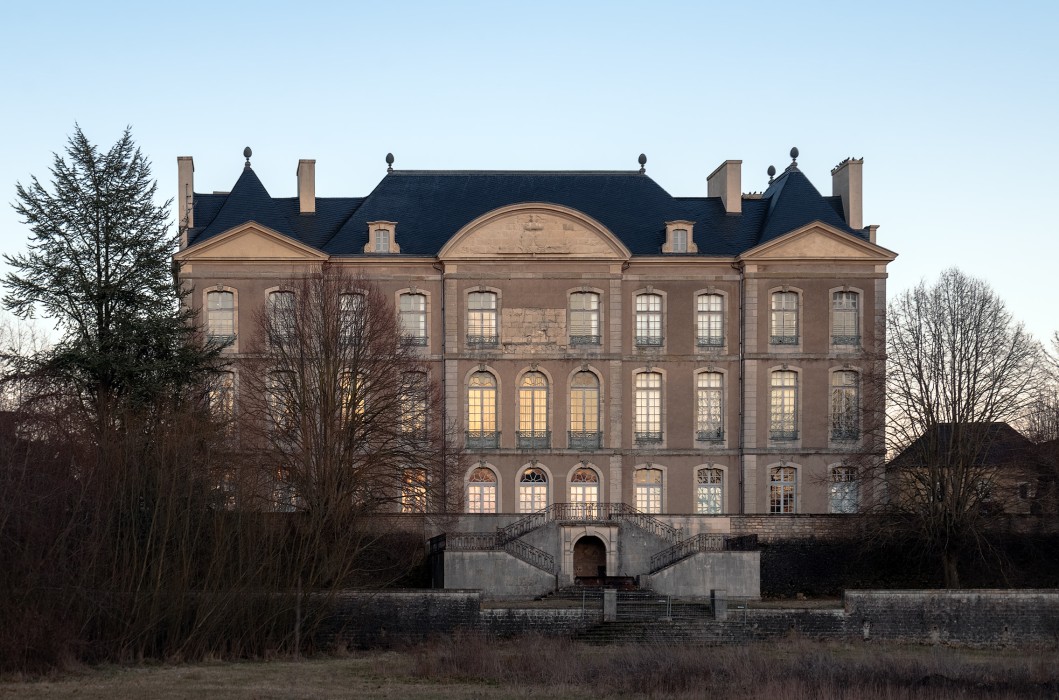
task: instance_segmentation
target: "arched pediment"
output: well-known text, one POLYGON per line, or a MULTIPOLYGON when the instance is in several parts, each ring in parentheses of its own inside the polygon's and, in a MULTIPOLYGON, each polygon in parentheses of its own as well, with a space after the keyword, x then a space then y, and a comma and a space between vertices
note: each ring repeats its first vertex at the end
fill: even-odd
POLYGON ((574 209, 546 203, 525 203, 503 207, 484 214, 463 227, 448 241, 439 254, 440 260, 471 259, 593 259, 626 260, 632 256, 627 248, 601 223, 574 209))

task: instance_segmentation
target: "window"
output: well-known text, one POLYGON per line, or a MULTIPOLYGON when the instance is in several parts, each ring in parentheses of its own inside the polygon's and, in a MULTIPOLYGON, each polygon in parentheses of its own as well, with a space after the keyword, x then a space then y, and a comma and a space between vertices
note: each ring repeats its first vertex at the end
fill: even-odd
POLYGON ((519 490, 519 513, 531 513, 546 508, 548 503, 548 480, 544 471, 535 467, 525 469, 520 477, 519 490))
POLYGON ((837 371, 832 373, 831 382, 831 439, 835 441, 854 441, 859 439, 859 378, 856 371, 837 371))
POLYGON ((468 483, 467 513, 497 513, 497 477, 491 469, 484 467, 478 467, 473 470, 468 483))
POLYGON ((723 374, 716 372, 702 372, 697 375, 696 428, 696 439, 700 441, 715 442, 720 442, 724 440, 724 379, 723 374))
POLYGON ((234 399, 235 377, 234 373, 229 371, 223 371, 212 377, 209 384, 208 403, 211 412, 216 419, 223 421, 231 420, 234 415, 234 399))
POLYGON ((662 442, 661 403, 662 374, 655 372, 643 372, 636 375, 635 384, 634 406, 635 410, 634 421, 634 437, 637 443, 662 442))
POLYGON ((721 347, 724 343, 724 296, 717 294, 702 294, 697 297, 697 347, 721 347))
POLYGON ((363 336, 364 319, 363 314, 365 307, 364 295, 360 293, 344 293, 339 296, 339 321, 340 325, 339 336, 342 342, 350 344, 357 338, 363 336))
POLYGON ((427 418, 427 382, 426 375, 421 372, 406 372, 402 378, 402 384, 399 398, 400 410, 400 424, 403 432, 413 435, 417 438, 426 438, 427 418))
POLYGON ((570 345, 599 345, 601 340, 599 307, 600 299, 599 294, 588 292, 578 292, 570 295, 569 325, 570 345))
POLYGON ((269 339, 274 348, 279 348, 287 345, 294 339, 296 327, 295 296, 293 292, 287 291, 275 291, 269 293, 267 309, 269 322, 269 339))
POLYGON ((646 468, 636 470, 634 479, 635 483, 635 506, 638 510, 651 514, 658 514, 662 512, 662 493, 663 477, 661 469, 646 468))
POLYGON ((598 503, 599 499, 599 477, 595 471, 587 467, 577 468, 571 478, 570 489, 570 503, 593 504, 598 503))
POLYGON ((390 253, 390 234, 389 230, 380 228, 375 230, 375 253, 390 253))
POLYGON ((275 512, 293 512, 297 509, 298 501, 297 492, 293 483, 290 471, 284 468, 277 469, 273 479, 271 492, 272 510, 275 512))
POLYGON ((550 435, 548 427, 548 381, 541 372, 527 372, 521 379, 519 389, 519 429, 517 437, 518 447, 533 449, 547 448, 550 444, 550 435))
POLYGON ((703 514, 721 514, 723 510, 723 470, 716 468, 700 468, 697 472, 696 499, 696 513, 703 514))
POLYGON ((688 231, 685 229, 674 229, 672 232, 672 253, 688 253, 688 231))
POLYGON ((207 333, 209 340, 217 342, 228 342, 235 338, 235 321, 234 294, 229 291, 214 291, 207 294, 207 333))
POLYGON ((340 378, 341 403, 340 407, 342 423, 347 424, 356 417, 363 417, 365 410, 365 383, 362 375, 351 372, 343 372, 340 378))
POLYGON ((404 470, 402 481, 401 506, 401 513, 426 513, 427 486, 427 474, 425 470, 420 468, 410 468, 404 470))
POLYGON ((399 299, 399 317, 401 330, 406 342, 412 345, 427 346, 426 299, 426 295, 415 293, 402 293, 399 299))
POLYGON ((590 450, 601 448, 601 433, 599 428, 600 395, 598 378, 592 372, 582 371, 575 374, 571 382, 570 395, 570 422, 569 445, 570 449, 590 450))
POLYGON ((267 400, 271 424, 274 431, 281 434, 294 432, 297 428, 295 406, 293 399, 295 388, 295 376, 294 372, 274 371, 269 374, 267 380, 267 400))
POLYGON ((789 514, 796 512, 796 469, 792 467, 775 467, 770 470, 769 513, 789 514))
POLYGON ((798 395, 798 373, 793 371, 779 370, 771 373, 770 404, 770 439, 777 441, 797 440, 798 436, 798 418, 797 411, 798 395))
POLYGON ((659 346, 663 345, 662 324, 662 296, 657 294, 641 294, 636 296, 635 345, 640 346, 659 346))
POLYGON ((467 344, 478 346, 498 346, 497 313, 497 295, 492 292, 473 292, 468 295, 467 334, 467 344))
POLYGON ((466 446, 471 449, 495 449, 499 447, 499 433, 497 429, 497 406, 496 402, 497 386, 496 378, 489 372, 480 371, 471 375, 468 385, 468 427, 466 446))
POLYGON ((829 489, 829 512, 842 514, 857 513, 859 505, 859 497, 857 473, 856 469, 849 467, 842 466, 832 468, 829 489))
POLYGON ((771 327, 770 344, 777 345, 796 345, 799 341, 799 295, 795 292, 785 292, 776 292, 771 295, 771 327))
POLYGON ((834 292, 832 300, 832 345, 859 346, 861 341, 859 329, 859 294, 855 292, 834 292))

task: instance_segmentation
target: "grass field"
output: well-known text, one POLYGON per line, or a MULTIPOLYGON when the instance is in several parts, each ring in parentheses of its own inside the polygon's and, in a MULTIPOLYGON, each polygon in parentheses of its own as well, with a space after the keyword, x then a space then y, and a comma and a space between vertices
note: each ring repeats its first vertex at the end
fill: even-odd
POLYGON ((562 640, 531 638, 499 642, 466 634, 396 651, 358 653, 317 659, 153 665, 72 669, 55 677, 41 680, 9 679, 0 680, 0 698, 196 698, 205 699, 370 698, 714 698, 795 698, 867 700, 909 698, 1059 698, 1059 651, 1002 650, 992 651, 891 645, 822 643, 795 640, 739 647, 627 646, 593 647, 562 640))

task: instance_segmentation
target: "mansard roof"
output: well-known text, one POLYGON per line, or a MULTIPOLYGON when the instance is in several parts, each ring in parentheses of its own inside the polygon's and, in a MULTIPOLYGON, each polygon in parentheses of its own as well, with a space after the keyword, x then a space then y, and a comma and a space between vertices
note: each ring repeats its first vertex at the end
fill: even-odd
POLYGON ((845 224, 839 197, 824 197, 793 164, 758 198, 743 198, 741 215, 727 215, 720 197, 673 197, 647 175, 631 171, 390 171, 367 197, 316 198, 316 214, 300 215, 297 198, 272 198, 248 165, 229 193, 194 194, 196 227, 188 231, 188 245, 199 243, 251 220, 336 257, 362 255, 368 234, 368 221, 395 221, 402 255, 435 256, 456 232, 480 216, 501 207, 530 202, 561 205, 583 212, 603 224, 635 255, 658 255, 664 242, 666 221, 686 220, 694 222, 693 236, 700 256, 734 256, 815 221, 868 241, 868 230, 854 231, 845 224))

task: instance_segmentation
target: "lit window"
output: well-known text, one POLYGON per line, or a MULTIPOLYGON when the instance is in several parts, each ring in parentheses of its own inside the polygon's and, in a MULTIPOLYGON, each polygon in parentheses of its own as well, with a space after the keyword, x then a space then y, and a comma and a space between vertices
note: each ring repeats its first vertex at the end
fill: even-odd
POLYGON ((799 295, 794 292, 776 292, 771 295, 771 326, 770 344, 779 345, 796 345, 799 341, 799 295))
POLYGON ((842 514, 857 513, 859 506, 859 486, 856 469, 849 467, 836 467, 831 469, 831 477, 829 487, 829 512, 842 514))
POLYGON ((724 422, 723 418, 724 404, 724 389, 723 374, 716 372, 702 372, 697 375, 696 430, 696 439, 700 441, 719 442, 724 440, 724 422))
POLYGON ((386 229, 376 229, 375 234, 375 253, 390 253, 390 232, 386 229))
POLYGON ((857 372, 851 371, 837 371, 832 373, 831 390, 831 439, 837 441, 854 441, 859 439, 859 385, 857 372))
POLYGON ((427 422, 427 381, 425 373, 419 372, 406 372, 403 377, 399 399, 401 415, 400 422, 403 432, 413 435, 418 439, 425 437, 427 422))
POLYGON ((697 471, 696 500, 696 512, 702 514, 719 514, 723 512, 723 470, 716 468, 702 468, 697 471))
POLYGON ((583 371, 575 374, 571 382, 570 397, 570 424, 569 445, 570 449, 598 449, 601 444, 601 434, 599 430, 599 415, 600 407, 598 378, 591 372, 583 371))
POLYGON ((861 341, 859 327, 859 294, 855 292, 834 292, 833 296, 832 309, 832 345, 859 346, 861 341))
POLYGON ((348 423, 356 417, 363 417, 365 410, 365 383, 362 375, 349 372, 343 372, 340 378, 340 407, 341 417, 344 424, 348 423))
POLYGON ((662 296, 655 294, 641 294, 636 296, 635 337, 635 346, 659 346, 663 345, 662 324, 662 296))
POLYGON ((717 294, 702 294, 697 297, 697 346, 702 347, 721 347, 724 343, 724 296, 717 294))
POLYGON ((591 292, 578 292, 570 295, 569 324, 570 344, 575 345, 599 345, 601 337, 600 332, 599 295, 591 292))
POLYGON ((595 471, 589 468, 578 468, 571 477, 570 490, 570 503, 589 503, 593 504, 599 502, 599 478, 595 471))
POLYGON ((402 513, 426 513, 427 488, 427 475, 424 469, 416 468, 404 469, 402 482, 401 509, 402 513))
POLYGON ((497 513, 497 478, 493 470, 483 467, 473 469, 468 484, 467 513, 497 513))
POLYGON ((406 341, 412 345, 427 346, 426 299, 426 295, 415 293, 405 293, 400 295, 399 310, 399 316, 401 331, 406 341))
POLYGON ((798 393, 798 374, 793 371, 773 371, 771 375, 770 400, 770 439, 779 441, 794 440, 798 439, 798 417, 797 413, 798 393))
POLYGON ((296 510, 299 501, 296 490, 293 483, 290 471, 287 469, 281 468, 276 471, 273 479, 271 492, 272 510, 275 512, 292 512, 296 510))
POLYGON ((468 429, 466 447, 473 449, 495 449, 499 447, 499 434, 497 430, 497 406, 496 402, 497 384, 495 377, 488 372, 475 372, 470 378, 468 385, 468 429))
POLYGON ((643 372, 636 375, 635 383, 634 406, 635 410, 634 421, 634 438, 639 443, 661 442, 662 438, 661 405, 661 397, 662 375, 656 372, 643 372))
POLYGON ((351 343, 357 338, 362 337, 365 320, 363 314, 365 307, 364 295, 360 293, 344 293, 339 296, 339 320, 340 326, 339 337, 345 343, 351 343))
POLYGON ((268 375, 266 388, 269 413, 272 428, 275 433, 287 439, 293 439, 297 428, 296 404, 293 398, 296 394, 296 376, 294 372, 280 371, 274 371, 268 375))
POLYGON ((498 342, 497 319, 497 295, 492 292, 473 292, 468 295, 467 331, 467 341, 469 345, 488 346, 496 346, 498 342))
POLYGON ((209 340, 217 342, 228 342, 234 338, 235 329, 234 293, 227 291, 214 291, 207 294, 207 333, 209 340))
POLYGON ((544 471, 536 467, 524 470, 520 478, 519 489, 519 513, 532 513, 546 508, 548 504, 548 480, 544 471))
POLYGON ((792 467, 777 467, 770 470, 769 513, 788 514, 796 512, 796 469, 792 467))
POLYGON ((270 293, 268 298, 269 340, 274 348, 281 348, 286 346, 294 339, 297 325, 295 306, 295 296, 293 292, 287 291, 275 291, 270 293))
POLYGON ((519 448, 547 448, 550 443, 550 435, 548 425, 548 411, 549 391, 548 382, 544 374, 537 372, 527 372, 521 379, 519 389, 519 428, 517 439, 519 448))
POLYGON ((651 514, 658 514, 662 512, 662 493, 663 479, 661 470, 649 468, 635 470, 635 505, 638 510, 651 514))
POLYGON ((674 229, 672 232, 672 253, 688 253, 688 231, 685 229, 674 229))

